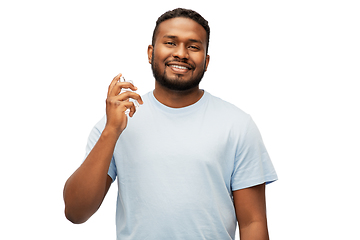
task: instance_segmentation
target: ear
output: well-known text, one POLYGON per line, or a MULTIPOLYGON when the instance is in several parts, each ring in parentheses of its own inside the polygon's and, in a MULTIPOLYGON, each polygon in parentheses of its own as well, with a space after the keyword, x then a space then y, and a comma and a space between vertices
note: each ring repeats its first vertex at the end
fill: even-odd
POLYGON ((147 52, 148 54, 148 60, 150 64, 152 63, 152 59, 153 47, 154 46, 150 45, 149 44, 147 52))
POLYGON ((208 54, 206 57, 205 67, 205 71, 207 71, 208 65, 209 65, 210 57, 208 54))

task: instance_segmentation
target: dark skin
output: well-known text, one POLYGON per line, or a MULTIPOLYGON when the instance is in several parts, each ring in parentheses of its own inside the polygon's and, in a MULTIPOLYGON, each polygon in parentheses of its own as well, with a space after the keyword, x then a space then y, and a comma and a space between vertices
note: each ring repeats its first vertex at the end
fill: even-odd
POLYGON ((233 191, 233 197, 235 209, 239 227, 240 238, 243 240, 268 240, 269 238, 267 224, 266 212, 265 189, 265 184, 261 184, 256 186, 235 191, 233 191))
MULTIPOLYGON (((100 206, 111 184, 111 179, 107 174, 116 142, 120 135, 125 129, 127 124, 127 117, 124 112, 128 107, 130 111, 130 118, 134 115, 136 110, 134 104, 127 99, 132 98, 143 104, 142 99, 138 94, 129 92, 118 95, 122 88, 130 88, 136 91, 136 87, 129 83, 118 82, 121 74, 114 78, 109 87, 106 105, 107 123, 98 141, 84 162, 67 181, 64 188, 65 212, 67 218, 74 223, 83 223, 93 215, 100 206)), ((160 72, 166 75, 170 81, 190 81, 196 76, 207 69, 210 58, 206 53, 206 32, 201 25, 190 19, 182 18, 175 18, 165 21, 159 25, 154 46, 150 45, 148 49, 148 57, 149 63, 155 61, 160 72), (181 63, 171 61, 176 58, 184 59, 181 63), (154 51, 154 59, 152 57, 154 51)), ((233 191, 233 200, 240 231, 241 240, 265 240, 269 239, 267 226, 265 192, 265 183, 256 186, 239 190, 233 191)), ((154 95, 164 105, 174 108, 186 107, 195 103, 203 96, 203 92, 198 85, 184 91, 171 90, 163 86, 156 81, 154 95)))
POLYGON ((121 74, 114 78, 109 87, 106 102, 106 107, 107 123, 98 141, 81 166, 70 176, 65 185, 64 190, 65 214, 69 221, 78 224, 85 222, 97 211, 110 187, 112 179, 107 175, 115 145, 122 131, 126 128, 127 122, 126 110, 130 109, 129 117, 132 117, 136 110, 134 104, 127 99, 131 98, 136 99, 141 105, 143 102, 140 95, 130 92, 126 92, 119 95, 122 88, 129 88, 135 91, 137 89, 133 84, 125 82, 119 82, 121 74))
MULTIPOLYGON (((155 42, 155 47, 151 45, 148 48, 148 55, 149 63, 151 63, 153 51, 154 51, 156 62, 161 72, 165 72, 168 78, 179 81, 189 81, 195 76, 206 70, 210 60, 210 56, 206 54, 206 32, 202 26, 190 19, 184 18, 175 18, 163 22, 159 26, 155 42), (178 65, 189 68, 191 69, 181 69, 174 67, 174 65, 178 65), (185 62, 180 63, 173 61, 171 61, 177 59, 179 59, 185 62)), ((195 103, 202 97, 203 91, 199 89, 198 85, 193 88, 186 91, 175 91, 164 87, 156 81, 155 86, 154 95, 160 102, 169 107, 178 108, 185 107, 195 103)))

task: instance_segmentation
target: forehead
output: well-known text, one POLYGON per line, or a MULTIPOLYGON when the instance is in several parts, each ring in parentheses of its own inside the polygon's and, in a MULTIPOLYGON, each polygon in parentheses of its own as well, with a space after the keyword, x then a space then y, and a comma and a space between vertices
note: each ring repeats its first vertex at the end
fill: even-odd
POLYGON ((165 36, 175 36, 181 39, 196 39, 200 41, 205 44, 206 44, 206 40, 207 36, 205 29, 199 24, 195 21, 191 19, 182 17, 176 17, 178 18, 174 18, 166 20, 159 25, 158 28, 156 36, 156 41, 164 37, 165 36))

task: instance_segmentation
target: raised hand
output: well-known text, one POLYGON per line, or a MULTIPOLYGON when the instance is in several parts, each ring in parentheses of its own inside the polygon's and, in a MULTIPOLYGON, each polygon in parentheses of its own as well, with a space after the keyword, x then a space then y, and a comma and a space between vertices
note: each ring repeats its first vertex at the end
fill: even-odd
POLYGON ((140 104, 143 104, 143 102, 140 95, 134 92, 128 91, 120 94, 122 88, 128 88, 136 92, 137 88, 132 83, 128 82, 121 82, 119 81, 122 75, 121 73, 114 78, 109 86, 108 91, 106 102, 106 111, 107 119, 106 128, 109 128, 116 133, 120 135, 122 131, 126 128, 127 124, 127 116, 124 112, 128 109, 130 110, 129 117, 132 117, 136 111, 136 108, 133 102, 128 100, 131 98, 135 100, 140 104))

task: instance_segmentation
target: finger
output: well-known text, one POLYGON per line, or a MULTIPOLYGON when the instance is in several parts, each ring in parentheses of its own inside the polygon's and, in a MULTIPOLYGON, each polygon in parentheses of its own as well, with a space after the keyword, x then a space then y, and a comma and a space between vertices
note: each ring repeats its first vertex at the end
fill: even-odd
POLYGON ((120 72, 117 76, 115 76, 109 86, 108 91, 108 96, 109 96, 112 90, 116 84, 119 80, 122 75, 120 72))
POLYGON ((131 117, 133 116, 136 111, 136 108, 133 102, 129 101, 125 102, 123 102, 123 106, 125 107, 124 113, 128 108, 130 110, 129 115, 131 117))
POLYGON ((129 89, 133 91, 136 91, 137 90, 137 86, 136 88, 132 83, 126 82, 116 82, 111 90, 109 94, 110 96, 114 96, 118 95, 121 91, 123 89, 129 89))
POLYGON ((125 92, 120 94, 116 96, 116 99, 119 101, 125 101, 131 98, 132 99, 137 100, 139 104, 143 104, 143 101, 140 95, 134 92, 133 92, 127 91, 129 92, 125 92))
POLYGON ((134 102, 131 102, 131 108, 130 106, 129 110, 130 108, 129 117, 133 117, 133 115, 134 115, 136 111, 136 106, 135 108, 134 102))

